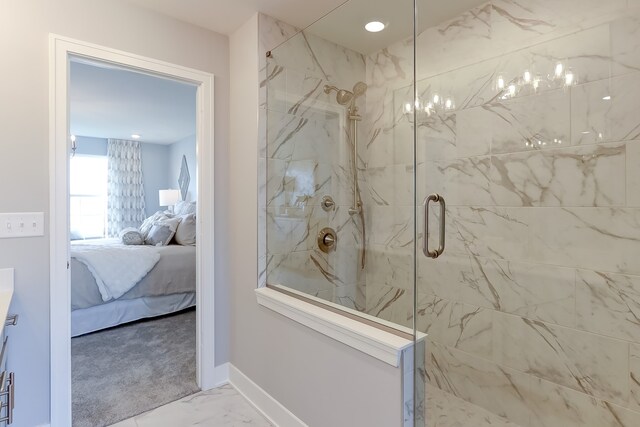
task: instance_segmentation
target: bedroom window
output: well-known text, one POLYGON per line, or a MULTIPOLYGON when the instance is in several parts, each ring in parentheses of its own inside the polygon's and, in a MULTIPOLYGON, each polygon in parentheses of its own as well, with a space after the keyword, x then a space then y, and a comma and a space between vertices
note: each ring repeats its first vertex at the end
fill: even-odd
POLYGON ((70 159, 70 224, 72 239, 102 238, 106 236, 107 186, 107 156, 88 156, 76 155, 70 159))

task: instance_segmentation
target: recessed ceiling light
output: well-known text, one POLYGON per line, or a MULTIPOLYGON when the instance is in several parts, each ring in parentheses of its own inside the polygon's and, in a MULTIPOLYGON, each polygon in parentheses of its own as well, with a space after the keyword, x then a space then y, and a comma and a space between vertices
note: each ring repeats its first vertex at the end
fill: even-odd
POLYGON ((365 25, 365 29, 370 32, 378 32, 382 31, 385 27, 385 24, 381 22, 377 21, 371 21, 365 25))
POLYGON ((132 133, 131 138, 136 139, 142 138, 141 137, 141 135, 137 134, 133 134, 132 133))
POLYGON ((605 96, 601 99, 606 100, 611 100, 611 96, 607 95, 608 96, 605 96))

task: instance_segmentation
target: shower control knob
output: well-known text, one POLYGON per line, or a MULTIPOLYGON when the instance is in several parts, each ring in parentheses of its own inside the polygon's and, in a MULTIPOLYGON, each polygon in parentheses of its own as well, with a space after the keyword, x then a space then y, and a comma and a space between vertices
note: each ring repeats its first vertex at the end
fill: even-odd
POLYGON ((317 238, 317 242, 319 249, 323 252, 328 253, 336 248, 337 240, 337 236, 335 230, 329 227, 326 227, 319 231, 317 238))
POLYGON ((335 205, 335 203, 331 196, 325 195, 322 199, 321 203, 320 203, 323 210, 325 211, 329 211, 334 209, 335 205))

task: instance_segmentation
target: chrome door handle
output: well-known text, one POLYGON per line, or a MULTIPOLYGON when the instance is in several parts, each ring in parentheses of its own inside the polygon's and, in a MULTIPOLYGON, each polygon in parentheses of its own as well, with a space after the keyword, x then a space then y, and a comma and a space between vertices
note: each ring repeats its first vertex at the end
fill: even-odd
POLYGON ((425 256, 435 259, 441 255, 445 248, 445 218, 446 206, 444 198, 440 195, 435 193, 426 197, 423 202, 424 214, 423 252, 425 256), (429 205, 431 201, 440 203, 440 208, 439 247, 435 250, 429 250, 428 244, 429 236, 429 205))

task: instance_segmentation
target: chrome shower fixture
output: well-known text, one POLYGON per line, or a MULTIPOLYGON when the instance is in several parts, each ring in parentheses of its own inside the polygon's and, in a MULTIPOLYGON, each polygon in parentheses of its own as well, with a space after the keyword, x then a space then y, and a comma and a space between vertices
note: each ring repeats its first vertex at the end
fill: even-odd
POLYGON ((345 105, 349 104, 349 108, 351 109, 355 107, 355 100, 359 97, 365 94, 368 87, 366 83, 362 82, 357 82, 351 91, 344 89, 340 89, 335 86, 329 85, 324 85, 324 91, 327 95, 333 91, 337 92, 336 93, 336 99, 337 103, 341 105, 345 105))
POLYGON ((366 83, 358 81, 351 91, 344 89, 340 89, 335 86, 329 85, 324 85, 324 90, 325 94, 329 94, 334 91, 336 92, 336 99, 337 103, 344 106, 348 106, 346 112, 349 125, 348 132, 353 147, 352 156, 353 178, 353 205, 349 208, 348 212, 351 216, 358 215, 360 219, 362 230, 361 268, 364 269, 366 256, 366 231, 364 209, 359 189, 358 180, 358 155, 357 132, 358 128, 357 122, 363 119, 358 113, 358 108, 356 104, 357 98, 365 94, 368 87, 366 83))

